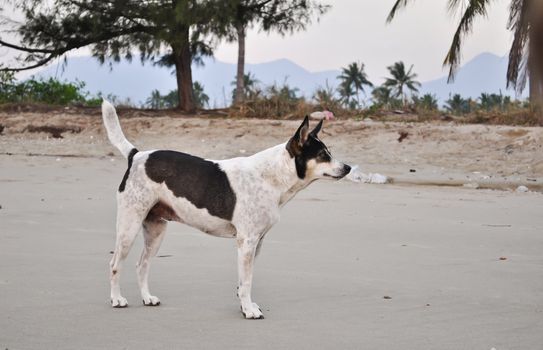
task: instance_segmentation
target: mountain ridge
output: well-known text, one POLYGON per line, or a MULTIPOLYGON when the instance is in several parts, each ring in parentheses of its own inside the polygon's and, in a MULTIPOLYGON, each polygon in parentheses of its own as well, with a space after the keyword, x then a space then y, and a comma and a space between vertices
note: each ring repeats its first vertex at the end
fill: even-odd
MULTIPOLYGON (((69 81, 79 80, 85 82, 85 90, 94 95, 101 91, 104 95, 113 94, 123 100, 129 98, 131 102, 142 105, 154 89, 158 89, 163 95, 176 88, 175 76, 171 74, 172 69, 156 66, 150 63, 130 62, 123 60, 118 63, 112 63, 112 70, 108 64, 100 65, 97 60, 89 56, 67 58, 67 66, 52 65, 35 74, 35 76, 44 78, 53 77, 69 81)), ((458 70, 453 84, 447 84, 447 76, 421 83, 420 94, 429 93, 434 94, 442 104, 452 94, 459 93, 464 97, 477 98, 482 92, 491 93, 500 93, 515 97, 514 91, 506 89, 507 58, 488 53, 482 53, 465 64, 458 70)), ((268 86, 275 83, 281 85, 286 82, 291 88, 297 88, 300 94, 310 99, 317 87, 323 87, 327 84, 332 87, 337 87, 339 83, 337 76, 341 74, 340 70, 328 70, 312 72, 286 58, 255 64, 246 64, 246 72, 251 72, 261 85, 268 86)), ((210 107, 222 107, 230 104, 236 68, 236 64, 223 62, 208 57, 202 66, 193 65, 193 80, 201 83, 210 98, 210 107)))

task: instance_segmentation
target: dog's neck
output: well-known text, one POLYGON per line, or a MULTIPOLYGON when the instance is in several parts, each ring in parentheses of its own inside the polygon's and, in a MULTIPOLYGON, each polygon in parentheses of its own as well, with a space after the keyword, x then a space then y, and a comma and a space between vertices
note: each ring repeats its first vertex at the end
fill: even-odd
POLYGON ((286 142, 260 152, 250 157, 255 169, 264 180, 280 191, 281 195, 279 204, 282 205, 287 202, 299 191, 309 185, 313 181, 300 179, 297 174, 294 160, 290 155, 286 148, 286 142))

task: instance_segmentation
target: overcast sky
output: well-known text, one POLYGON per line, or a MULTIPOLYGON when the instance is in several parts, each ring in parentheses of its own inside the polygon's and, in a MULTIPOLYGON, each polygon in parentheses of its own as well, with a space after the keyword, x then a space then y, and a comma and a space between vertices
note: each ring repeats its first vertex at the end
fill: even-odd
MULTIPOLYGON (((443 75, 442 64, 458 21, 458 16, 452 19, 447 11, 446 0, 417 0, 399 14, 391 24, 386 24, 385 19, 395 0, 328 0, 333 7, 319 22, 308 27, 306 31, 284 38, 274 34, 270 35, 253 30, 248 35, 246 55, 248 63, 256 63, 281 58, 288 58, 311 71, 334 69, 344 66, 353 61, 363 61, 368 72, 372 78, 386 75, 386 66, 398 60, 414 65, 422 81, 443 75)), ((507 53, 511 37, 506 28, 509 1, 494 1, 488 18, 477 21, 474 33, 468 37, 463 48, 464 62, 483 52, 490 52, 502 56, 507 53)), ((222 44, 216 49, 216 58, 222 61, 235 62, 237 49, 235 45, 222 44)))
MULTIPOLYGON (((366 69, 371 79, 378 79, 386 75, 386 66, 398 60, 402 60, 407 64, 414 64, 420 80, 424 81, 439 77, 447 72, 442 68, 442 63, 458 21, 458 16, 451 18, 446 6, 447 0, 417 0, 399 14, 392 24, 386 24, 385 20, 394 0, 330 0, 322 2, 332 5, 332 9, 318 21, 309 26, 306 31, 283 37, 273 34, 268 35, 255 29, 248 32, 246 58, 247 63, 258 63, 283 58, 287 58, 311 71, 338 69, 354 61, 360 61, 366 64, 366 69)), ((502 56, 506 54, 511 41, 511 35, 506 28, 509 1, 501 0, 492 3, 492 7, 488 17, 475 22, 475 32, 466 39, 463 48, 463 63, 482 52, 489 52, 502 56)), ((218 60, 229 62, 237 62, 237 46, 233 44, 220 44, 216 49, 215 56, 218 60)), ((5 60, 4 50, 0 50, 0 62, 5 60)), ((77 55, 89 53, 80 50, 77 55)))

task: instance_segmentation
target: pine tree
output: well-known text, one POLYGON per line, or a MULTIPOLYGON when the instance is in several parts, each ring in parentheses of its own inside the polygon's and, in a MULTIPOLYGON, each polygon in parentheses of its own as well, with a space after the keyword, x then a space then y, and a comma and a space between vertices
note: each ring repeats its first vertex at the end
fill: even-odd
POLYGON ((130 60, 137 51, 142 62, 147 60, 175 66, 175 72, 178 88, 179 108, 187 112, 193 112, 196 107, 194 99, 191 65, 193 60, 212 53, 211 47, 201 39, 206 35, 222 31, 220 23, 222 2, 209 0, 198 1, 188 0, 155 0, 151 1, 129 0, 106 0, 102 1, 82 0, 55 0, 51 1, 31 0, 23 0, 16 3, 17 8, 23 12, 25 21, 14 28, 20 37, 21 44, 9 43, 0 39, 0 45, 22 52, 19 58, 20 67, 1 67, 2 71, 22 71, 42 66, 74 49, 90 46, 93 55, 103 64, 107 58, 117 62, 123 57, 130 60))

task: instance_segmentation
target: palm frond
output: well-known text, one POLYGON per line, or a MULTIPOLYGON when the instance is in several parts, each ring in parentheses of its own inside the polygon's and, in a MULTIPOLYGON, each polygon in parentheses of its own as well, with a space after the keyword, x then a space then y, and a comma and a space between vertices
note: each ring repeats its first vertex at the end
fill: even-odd
POLYGON ((402 9, 406 7, 408 3, 412 1, 413 0, 397 0, 393 6, 387 18, 386 22, 389 23, 393 20, 397 12, 402 9))
POLYGON ((463 12, 465 9, 465 0, 449 0, 448 3, 447 8, 450 14, 454 14, 458 11, 459 11, 463 12))
MULTIPOLYGON (((461 61, 461 51, 462 41, 465 35, 471 33, 475 19, 479 16, 487 16, 487 8, 491 0, 470 0, 462 16, 454 36, 449 50, 443 64, 450 66, 448 82, 452 82, 456 71, 461 61)), ((458 0, 450 0, 449 6, 453 5, 458 6, 462 3, 458 0)))
POLYGON ((510 14, 508 22, 508 29, 514 32, 513 40, 509 55, 509 59, 507 75, 507 87, 513 86, 518 93, 525 89, 527 78, 527 55, 530 25, 528 17, 528 1, 522 0, 512 0, 510 7, 510 14))

